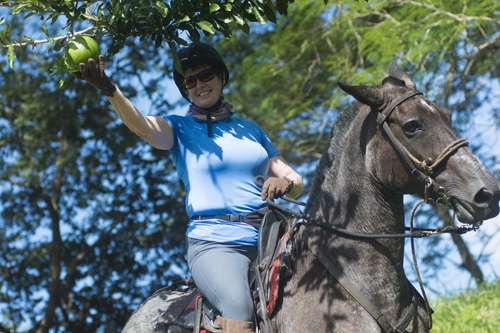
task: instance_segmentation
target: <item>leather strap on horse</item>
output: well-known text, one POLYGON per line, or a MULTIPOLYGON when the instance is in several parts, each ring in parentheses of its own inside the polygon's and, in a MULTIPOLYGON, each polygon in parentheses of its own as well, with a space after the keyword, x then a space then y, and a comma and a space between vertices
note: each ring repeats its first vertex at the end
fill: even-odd
POLYGON ((415 301, 414 299, 415 295, 413 295, 409 310, 404 318, 400 322, 396 328, 394 328, 383 314, 379 310, 375 305, 362 294, 358 290, 350 280, 346 277, 344 273, 335 266, 318 246, 314 244, 309 235, 303 226, 304 225, 299 225, 299 232, 303 240, 315 256, 323 265, 337 280, 375 320, 386 333, 402 333, 408 325, 416 310, 415 301))
POLYGON ((202 302, 203 300, 201 295, 196 299, 195 316, 195 321, 193 331, 193 333, 200 333, 201 329, 201 324, 203 312, 202 307, 202 302))
POLYGON ((410 98, 417 95, 423 95, 423 93, 417 90, 412 90, 402 95, 392 102, 389 106, 384 112, 380 112, 377 117, 377 124, 382 125, 398 105, 399 105, 410 98))

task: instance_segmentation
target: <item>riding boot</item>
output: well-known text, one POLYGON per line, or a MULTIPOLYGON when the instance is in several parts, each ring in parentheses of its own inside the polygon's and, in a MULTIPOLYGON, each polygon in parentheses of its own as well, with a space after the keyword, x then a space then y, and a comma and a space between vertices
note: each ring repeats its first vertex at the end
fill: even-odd
POLYGON ((221 328, 223 333, 255 333, 254 324, 255 323, 242 321, 233 320, 221 317, 222 316, 217 316, 217 322, 220 326, 221 328))

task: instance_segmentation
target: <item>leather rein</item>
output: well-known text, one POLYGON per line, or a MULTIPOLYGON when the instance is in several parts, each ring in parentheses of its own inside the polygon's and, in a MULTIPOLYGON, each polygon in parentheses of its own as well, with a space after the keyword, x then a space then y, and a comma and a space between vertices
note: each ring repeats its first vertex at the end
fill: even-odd
MULTIPOLYGON (((425 186, 424 199, 417 203, 412 211, 410 221, 409 233, 397 234, 363 234, 349 231, 308 217, 303 214, 295 212, 268 200, 268 204, 302 220, 298 225, 298 232, 307 246, 319 261, 377 322, 386 333, 404 332, 413 318, 417 315, 419 296, 417 292, 410 283, 410 289, 412 296, 410 305, 394 328, 389 321, 371 301, 363 295, 341 270, 337 268, 324 252, 313 242, 305 226, 314 225, 325 228, 342 235, 365 239, 388 238, 411 238, 413 261, 429 320, 429 329, 432 329, 432 310, 429 305, 418 268, 413 239, 446 232, 462 234, 477 229, 479 225, 468 227, 443 227, 435 229, 429 229, 413 228, 413 219, 416 208, 424 202, 428 203, 430 190, 437 195, 436 203, 444 205, 454 211, 451 203, 451 199, 446 193, 445 188, 438 184, 432 177, 435 168, 460 148, 468 145, 467 140, 460 138, 453 142, 445 148, 431 165, 424 161, 420 161, 409 152, 394 135, 386 121, 392 112, 401 104, 414 96, 423 95, 419 90, 412 90, 395 99, 384 112, 377 112, 377 122, 390 141, 396 151, 417 178, 425 186)), ((302 205, 306 204, 284 197, 285 200, 302 205)))

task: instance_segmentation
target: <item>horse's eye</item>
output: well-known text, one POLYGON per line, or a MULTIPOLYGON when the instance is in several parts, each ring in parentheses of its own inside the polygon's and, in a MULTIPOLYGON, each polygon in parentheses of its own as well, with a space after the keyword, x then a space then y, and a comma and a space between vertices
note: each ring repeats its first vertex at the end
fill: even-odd
POLYGON ((416 134, 421 128, 421 127, 418 121, 414 120, 406 122, 403 126, 403 129, 406 135, 408 136, 412 136, 416 134))

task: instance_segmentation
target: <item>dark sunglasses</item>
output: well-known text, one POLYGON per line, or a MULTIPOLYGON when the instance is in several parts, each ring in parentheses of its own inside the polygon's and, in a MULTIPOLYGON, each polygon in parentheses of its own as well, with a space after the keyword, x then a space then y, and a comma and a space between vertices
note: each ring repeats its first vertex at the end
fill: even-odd
POLYGON ((212 69, 207 69, 200 71, 198 74, 186 77, 183 82, 186 89, 191 89, 197 86, 197 80, 198 79, 202 82, 207 82, 213 79, 218 72, 216 70, 212 69))

